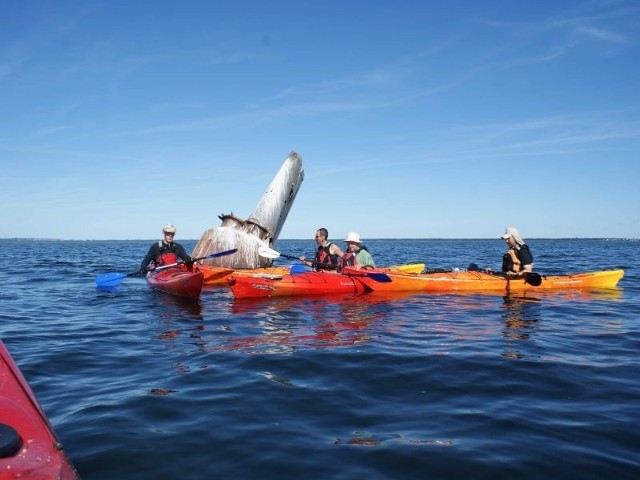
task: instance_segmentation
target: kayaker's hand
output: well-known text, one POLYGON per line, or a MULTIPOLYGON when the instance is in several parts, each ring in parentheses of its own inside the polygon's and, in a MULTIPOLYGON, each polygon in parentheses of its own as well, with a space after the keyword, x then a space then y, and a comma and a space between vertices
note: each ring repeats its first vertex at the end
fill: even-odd
POLYGON ((185 262, 185 265, 189 267, 193 265, 194 263, 194 262, 193 258, 190 259, 185 262))

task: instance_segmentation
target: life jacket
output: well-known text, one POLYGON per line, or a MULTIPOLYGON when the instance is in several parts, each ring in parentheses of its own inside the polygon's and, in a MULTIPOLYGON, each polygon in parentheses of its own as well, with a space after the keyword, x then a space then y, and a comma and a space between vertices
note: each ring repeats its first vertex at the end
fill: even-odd
POLYGON ((348 251, 340 258, 338 272, 342 271, 346 266, 354 266, 358 265, 357 254, 360 249, 354 252, 348 251))
POLYGON ((528 252, 528 245, 521 245, 519 250, 514 249, 516 248, 510 248, 507 253, 503 254, 502 267, 502 272, 512 272, 517 273, 523 270, 524 267, 518 255, 519 251, 526 250, 528 252))
POLYGON ((178 258, 175 252, 175 247, 173 243, 169 244, 165 244, 163 241, 159 241, 159 246, 160 252, 156 260, 156 265, 159 266, 173 264, 178 262, 178 258))
POLYGON ((332 244, 330 242, 325 246, 318 246, 315 256, 316 269, 321 270, 332 270, 336 269, 339 261, 339 257, 337 255, 331 254, 330 248, 332 244))

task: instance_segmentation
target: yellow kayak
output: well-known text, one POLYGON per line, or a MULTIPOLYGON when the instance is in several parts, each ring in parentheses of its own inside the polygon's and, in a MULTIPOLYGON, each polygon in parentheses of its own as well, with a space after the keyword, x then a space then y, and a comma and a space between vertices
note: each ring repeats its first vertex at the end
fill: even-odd
POLYGON ((384 271, 389 270, 397 270, 404 273, 408 273, 419 274, 423 272, 426 266, 426 263, 407 263, 409 264, 396 265, 381 269, 384 271))

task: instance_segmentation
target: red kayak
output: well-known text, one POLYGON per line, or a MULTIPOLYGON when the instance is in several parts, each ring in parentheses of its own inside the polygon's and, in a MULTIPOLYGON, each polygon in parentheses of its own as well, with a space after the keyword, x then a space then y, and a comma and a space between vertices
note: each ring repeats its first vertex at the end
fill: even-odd
POLYGON ((148 272, 146 278, 149 285, 156 289, 176 296, 190 299, 197 300, 201 293, 203 285, 203 273, 199 268, 195 267, 188 268, 182 264, 177 266, 148 272))
POLYGON ((362 284, 350 276, 340 274, 333 272, 311 271, 297 274, 271 275, 239 276, 232 274, 228 277, 228 283, 235 297, 240 298, 272 297, 279 296, 314 295, 341 294, 351 294, 364 293, 365 288, 362 284))
POLYGON ((0 478, 7 479, 78 480, 79 476, 66 454, 43 410, 29 386, 4 345, 0 340, 0 478))

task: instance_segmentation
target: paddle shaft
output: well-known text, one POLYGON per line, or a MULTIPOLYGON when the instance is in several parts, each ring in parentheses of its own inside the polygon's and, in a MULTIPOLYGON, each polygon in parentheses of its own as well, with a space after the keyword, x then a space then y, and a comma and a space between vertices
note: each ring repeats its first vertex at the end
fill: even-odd
POLYGON ((540 274, 533 272, 520 272, 521 277, 515 276, 510 276, 503 272, 499 272, 487 271, 487 273, 505 278, 507 281, 516 280, 522 277, 526 283, 532 286, 540 286, 542 282, 542 278, 540 274))
MULTIPOLYGON (((188 263, 194 263, 202 260, 224 256, 232 254, 237 252, 237 248, 215 253, 207 255, 202 257, 194 258, 188 263)), ((177 262, 171 264, 159 266, 152 271, 158 271, 177 266, 187 262, 177 262)))
MULTIPOLYGON (((97 275, 96 280, 96 284, 99 286, 115 286, 121 282, 124 278, 133 276, 142 275, 142 272, 136 271, 137 272, 123 273, 118 273, 114 272, 110 273, 97 275)), ((237 252, 237 248, 211 254, 201 257, 192 259, 195 262, 206 259, 229 255, 237 252)), ((177 262, 177 263, 161 266, 155 269, 155 271, 159 271, 179 265, 183 262, 177 262)))
MULTIPOLYGON (((347 273, 348 276, 362 276, 371 278, 376 281, 385 283, 393 281, 387 274, 379 272, 367 272, 363 270, 361 271, 357 271, 357 273, 347 273)), ((259 247, 259 254, 264 257, 273 259, 281 257, 299 260, 299 256, 295 256, 290 254, 284 254, 276 251, 265 246, 259 247)), ((314 262, 315 265, 327 265, 325 264, 319 264, 314 262)))
POLYGON ((259 253, 263 256, 274 259, 280 257, 296 260, 302 261, 304 263, 308 262, 312 263, 312 267, 332 267, 336 268, 335 264, 325 263, 321 263, 314 260, 300 260, 300 257, 291 254, 281 253, 274 250, 261 247, 259 253))
POLYGON ((336 265, 328 263, 324 263, 318 262, 314 260, 300 260, 300 257, 294 255, 281 253, 280 256, 285 258, 297 260, 301 261, 306 264, 308 262, 312 264, 311 266, 314 267, 336 267, 336 265))

